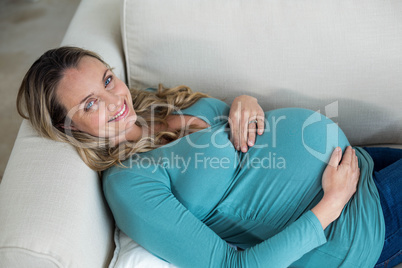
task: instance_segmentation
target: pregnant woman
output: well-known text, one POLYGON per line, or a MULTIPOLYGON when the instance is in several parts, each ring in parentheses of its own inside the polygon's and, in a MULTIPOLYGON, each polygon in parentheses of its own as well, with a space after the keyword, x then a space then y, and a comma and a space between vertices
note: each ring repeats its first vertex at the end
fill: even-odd
MULTIPOLYGON (((237 97, 231 107, 219 100, 200 93, 195 93, 186 87, 142 91, 130 89, 112 73, 109 66, 96 54, 79 48, 63 47, 46 52, 34 63, 22 82, 17 101, 19 113, 30 121, 40 134, 55 140, 71 143, 88 166, 101 172, 104 192, 118 227, 133 239, 155 255, 180 267, 323 267, 374 267, 384 267, 391 262, 400 262, 400 241, 395 242, 395 234, 400 234, 400 196, 382 193, 378 177, 373 181, 373 161, 369 153, 361 148, 352 148, 344 134, 333 122, 324 116, 309 110, 292 108, 275 110, 264 113, 254 98, 247 96, 237 97), (399 211, 384 217, 391 204, 399 211)), ((394 150, 395 162, 402 157, 400 150, 394 150)), ((395 188, 399 182, 396 175, 393 180, 395 188)))

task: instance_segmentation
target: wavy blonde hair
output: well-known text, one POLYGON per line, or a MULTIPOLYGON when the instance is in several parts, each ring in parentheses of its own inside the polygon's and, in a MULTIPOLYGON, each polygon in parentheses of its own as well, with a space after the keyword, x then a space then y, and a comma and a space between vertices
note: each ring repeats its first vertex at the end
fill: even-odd
MULTIPOLYGON (((90 168, 96 171, 101 171, 118 164, 122 165, 122 161, 134 154, 149 151, 182 137, 186 133, 181 130, 173 131, 159 131, 150 136, 145 136, 136 142, 126 141, 115 146, 106 138, 95 137, 87 133, 76 130, 67 129, 63 127, 67 119, 67 109, 57 100, 56 91, 59 83, 67 69, 76 68, 83 57, 87 56, 95 58, 102 62, 106 67, 110 68, 97 53, 75 47, 60 47, 46 52, 32 65, 23 79, 17 97, 17 111, 23 118, 28 119, 34 128, 40 135, 53 140, 70 143, 74 146, 82 159, 90 168)), ((185 109, 201 98, 210 96, 205 94, 192 91, 189 87, 181 86, 168 89, 160 85, 156 91, 136 90, 132 88, 133 106, 137 115, 143 121, 135 124, 150 125, 156 123, 167 126, 167 117, 176 109, 185 109)), ((189 128, 197 128, 193 124, 189 128)))

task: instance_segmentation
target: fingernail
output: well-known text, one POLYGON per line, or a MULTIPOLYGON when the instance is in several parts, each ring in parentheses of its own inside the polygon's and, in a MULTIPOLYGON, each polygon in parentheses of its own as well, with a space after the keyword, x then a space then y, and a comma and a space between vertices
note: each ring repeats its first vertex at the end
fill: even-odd
POLYGON ((263 132, 262 128, 261 130, 260 128, 258 131, 259 134, 262 134, 263 132))
POLYGON ((248 143, 251 147, 252 146, 255 144, 253 142, 249 140, 248 143))
POLYGON ((245 146, 243 146, 242 149, 243 152, 246 152, 247 151, 247 147, 245 146))

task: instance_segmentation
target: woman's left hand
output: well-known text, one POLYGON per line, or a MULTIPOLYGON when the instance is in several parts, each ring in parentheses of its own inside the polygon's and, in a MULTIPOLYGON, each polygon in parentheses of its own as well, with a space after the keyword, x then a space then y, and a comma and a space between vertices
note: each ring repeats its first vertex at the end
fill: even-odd
POLYGON ((236 150, 240 150, 243 152, 247 152, 248 148, 254 145, 256 137, 256 132, 260 135, 262 135, 264 130, 265 116, 264 111, 258 103, 257 99, 253 97, 245 95, 242 95, 235 98, 231 106, 229 116, 229 123, 231 130, 231 140, 236 150))

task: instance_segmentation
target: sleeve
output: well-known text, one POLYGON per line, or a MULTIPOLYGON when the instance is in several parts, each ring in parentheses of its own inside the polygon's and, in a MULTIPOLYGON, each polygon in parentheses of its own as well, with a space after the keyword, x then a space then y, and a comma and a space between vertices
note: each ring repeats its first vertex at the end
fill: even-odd
POLYGON ((236 251, 190 212, 174 197, 169 186, 165 182, 145 177, 138 177, 127 171, 112 174, 105 180, 103 185, 106 198, 119 228, 134 240, 156 256, 180 267, 287 267, 306 253, 315 248, 325 243, 326 239, 320 223, 313 213, 309 211, 277 235, 255 246, 244 251, 236 251))

